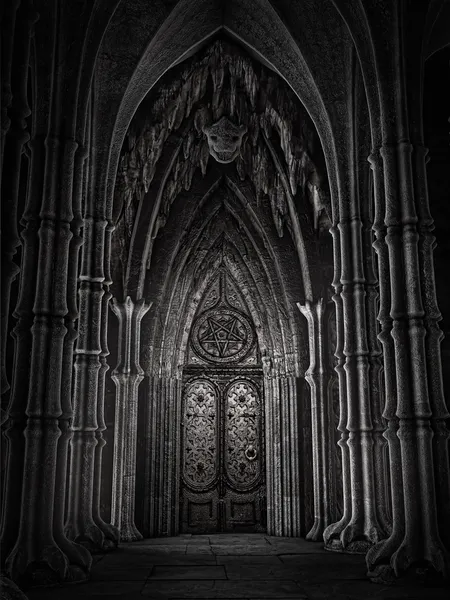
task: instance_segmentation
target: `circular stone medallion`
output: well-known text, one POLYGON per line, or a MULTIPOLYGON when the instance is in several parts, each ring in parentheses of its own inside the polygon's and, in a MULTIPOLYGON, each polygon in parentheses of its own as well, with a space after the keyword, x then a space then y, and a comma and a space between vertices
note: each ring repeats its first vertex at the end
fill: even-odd
POLYGON ((240 312, 230 308, 223 307, 207 311, 200 315, 194 325, 192 335, 192 344, 195 351, 200 357, 206 360, 219 363, 237 362, 245 357, 253 345, 255 337, 250 320, 240 312))

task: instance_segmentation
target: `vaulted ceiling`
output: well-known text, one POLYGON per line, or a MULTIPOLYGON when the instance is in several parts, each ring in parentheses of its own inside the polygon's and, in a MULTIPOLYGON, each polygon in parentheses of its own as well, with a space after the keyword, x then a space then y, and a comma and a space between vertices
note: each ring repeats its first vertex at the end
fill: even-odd
POLYGON ((328 278, 325 287, 331 283, 330 269, 310 275, 310 264, 320 264, 319 245, 330 245, 331 205, 324 157, 315 127, 298 99, 282 78, 252 57, 241 46, 222 36, 211 40, 194 55, 167 72, 141 103, 128 129, 121 152, 115 187, 115 205, 118 209, 118 218, 113 240, 113 288, 115 294, 142 296, 153 304, 148 334, 149 361, 173 369, 183 363, 187 336, 199 301, 220 266, 225 266, 247 296, 263 355, 290 357, 291 365, 298 364, 298 314, 294 306, 312 295, 313 284, 321 285, 321 274, 328 278), (174 348, 182 354, 175 358, 174 348))

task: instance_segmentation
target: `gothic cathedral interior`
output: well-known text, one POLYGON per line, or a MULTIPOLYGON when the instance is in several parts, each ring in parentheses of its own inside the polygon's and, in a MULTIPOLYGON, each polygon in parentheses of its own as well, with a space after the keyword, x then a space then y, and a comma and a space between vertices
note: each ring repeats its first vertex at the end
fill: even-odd
MULTIPOLYGON (((2 221, 1 358, 1 564, 5 598, 34 598, 35 588, 88 581, 95 556, 126 552, 157 539, 242 539, 305 540, 328 556, 364 557, 367 580, 390 586, 409 579, 446 587, 450 577, 450 368, 450 285, 448 277, 450 205, 450 1, 438 0, 7 0, 1 10, 2 43, 1 164, 2 221)), ((181 597, 259 597, 219 594, 181 597)))

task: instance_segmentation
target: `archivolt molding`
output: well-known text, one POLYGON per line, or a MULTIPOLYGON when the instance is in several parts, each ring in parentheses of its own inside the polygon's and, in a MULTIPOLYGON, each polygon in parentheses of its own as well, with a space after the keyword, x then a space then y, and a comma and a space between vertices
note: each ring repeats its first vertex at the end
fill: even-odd
MULTIPOLYGON (((181 251, 173 260, 166 276, 166 289, 172 290, 170 299, 164 300, 161 306, 162 313, 155 320, 163 329, 176 327, 182 332, 186 318, 181 315, 193 313, 200 298, 195 286, 207 286, 208 278, 204 270, 210 271, 217 268, 217 261, 224 257, 241 290, 248 294, 247 302, 258 330, 258 323, 262 323, 261 332, 269 332, 277 337, 273 340, 260 340, 260 346, 267 349, 273 357, 277 353, 276 348, 283 348, 280 354, 292 356, 293 350, 289 342, 298 338, 294 326, 282 324, 293 322, 293 311, 289 304, 280 269, 275 266, 280 262, 276 255, 271 255, 265 242, 258 238, 251 223, 243 217, 242 208, 237 200, 229 199, 225 201, 225 208, 221 208, 220 200, 216 198, 208 207, 208 218, 202 209, 201 222, 201 229, 195 242, 187 249, 185 245, 180 244, 181 251), (191 308, 187 309, 185 304, 190 297, 191 308), (253 294, 264 295, 251 301, 253 294), (184 299, 184 307, 178 303, 184 299), (173 319, 174 314, 179 315, 178 319, 173 319), (279 292, 275 290, 274 286, 279 286, 279 292), (265 307, 265 312, 261 313, 261 307, 265 307), (256 308, 252 312, 251 305, 256 308)), ((174 332, 165 331, 163 339, 172 339, 178 335, 174 332)), ((195 221, 187 231, 195 231, 195 221)), ((161 342, 164 349, 169 344, 161 342)), ((184 330, 190 330, 187 325, 184 330)))

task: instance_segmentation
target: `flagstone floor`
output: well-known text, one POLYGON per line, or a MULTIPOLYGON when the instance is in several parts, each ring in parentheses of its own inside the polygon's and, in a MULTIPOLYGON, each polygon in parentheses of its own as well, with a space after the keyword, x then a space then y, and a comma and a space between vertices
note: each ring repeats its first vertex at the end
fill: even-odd
POLYGON ((283 538, 257 534, 221 535, 184 535, 174 538, 155 538, 129 544, 122 544, 116 551, 94 558, 91 581, 82 584, 52 588, 28 590, 28 600, 89 600, 105 598, 135 600, 139 599, 176 600, 186 599, 319 600, 326 599, 341 600, 388 599, 429 600, 442 600, 450 598, 449 590, 440 588, 424 588, 417 585, 389 586, 377 585, 367 580, 364 557, 326 552, 319 543, 312 543, 298 538, 283 538))

